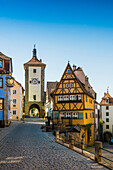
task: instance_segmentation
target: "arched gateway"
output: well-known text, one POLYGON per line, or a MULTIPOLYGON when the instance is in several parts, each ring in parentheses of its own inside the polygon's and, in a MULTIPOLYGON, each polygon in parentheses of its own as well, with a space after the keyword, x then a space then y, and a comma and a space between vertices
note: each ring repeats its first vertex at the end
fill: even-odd
POLYGON ((35 117, 39 117, 40 115, 40 109, 39 105, 35 104, 32 104, 29 108, 29 116, 32 117, 32 116, 35 117))
POLYGON ((43 64, 41 58, 39 61, 36 55, 36 50, 34 45, 33 54, 33 56, 31 60, 24 64, 25 74, 25 111, 26 117, 29 116, 30 116, 30 110, 34 108, 38 109, 39 117, 43 117, 44 115, 44 98, 45 100, 44 91, 44 74, 46 65, 44 63, 43 64))

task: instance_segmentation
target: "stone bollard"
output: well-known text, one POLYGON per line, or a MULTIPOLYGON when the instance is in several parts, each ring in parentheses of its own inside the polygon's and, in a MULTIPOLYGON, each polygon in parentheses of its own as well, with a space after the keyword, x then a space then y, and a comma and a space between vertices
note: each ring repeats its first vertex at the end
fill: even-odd
POLYGON ((96 141, 95 142, 95 162, 100 163, 98 162, 102 162, 102 156, 101 158, 102 154, 102 148, 101 150, 102 146, 102 142, 96 141), (99 157, 99 155, 100 155, 100 156, 99 157))
POLYGON ((59 142, 59 131, 56 131, 56 142, 59 142))
POLYGON ((69 148, 73 150, 74 148, 74 135, 70 135, 70 139, 69 148))

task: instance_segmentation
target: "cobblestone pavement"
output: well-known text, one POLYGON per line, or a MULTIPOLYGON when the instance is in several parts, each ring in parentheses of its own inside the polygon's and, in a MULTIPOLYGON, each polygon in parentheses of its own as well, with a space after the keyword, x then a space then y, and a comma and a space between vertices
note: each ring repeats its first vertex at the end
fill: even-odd
POLYGON ((108 169, 79 154, 57 143, 55 143, 55 140, 51 133, 47 133, 43 132, 40 128, 43 123, 44 122, 39 120, 37 121, 25 121, 25 123, 21 123, 17 125, 13 123, 14 128, 7 133, 5 137, 1 140, 0 145, 0 170, 8 170, 12 169, 17 170, 27 170, 25 169, 32 170, 63 170, 81 170, 86 169, 88 170, 93 169, 97 170, 97 169, 101 170, 108 169))

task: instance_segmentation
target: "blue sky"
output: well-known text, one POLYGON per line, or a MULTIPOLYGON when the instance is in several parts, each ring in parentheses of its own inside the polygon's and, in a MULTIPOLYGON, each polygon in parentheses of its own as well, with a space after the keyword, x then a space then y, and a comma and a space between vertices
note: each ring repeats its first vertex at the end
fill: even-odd
POLYGON ((26 0, 28 1, 22 0, 17 1, 11 0, 0 0, 0 51, 9 56, 13 58, 13 65, 14 71, 13 75, 24 87, 24 73, 23 64, 31 59, 33 46, 35 43, 38 50, 38 58, 41 58, 44 63, 46 63, 46 81, 59 81, 66 66, 69 59, 71 65, 75 64, 82 67, 85 73, 89 78, 90 82, 94 89, 97 93, 98 99, 98 103, 109 85, 109 92, 113 97, 113 9, 113 4, 112 0, 71 0, 39 0, 26 0))

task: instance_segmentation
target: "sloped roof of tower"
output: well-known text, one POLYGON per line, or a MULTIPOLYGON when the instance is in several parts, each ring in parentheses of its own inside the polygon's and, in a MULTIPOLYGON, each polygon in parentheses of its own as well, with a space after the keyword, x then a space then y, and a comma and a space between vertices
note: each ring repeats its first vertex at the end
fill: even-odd
MULTIPOLYGON (((80 81, 82 83, 85 85, 85 77, 86 77, 84 72, 83 71, 81 67, 78 67, 78 68, 74 70, 74 72, 76 76, 80 81)), ((91 86, 88 80, 88 90, 94 97, 96 93, 91 86)))
POLYGON ((55 90, 51 93, 51 97, 53 94, 58 88, 61 82, 61 80, 62 80, 65 73, 68 67, 69 67, 72 73, 78 82, 81 88, 84 92, 85 93, 91 97, 94 98, 93 94, 86 90, 84 85, 75 74, 70 65, 68 61, 68 63, 67 66, 62 76, 60 81, 56 86, 55 90))
POLYGON ((100 103, 100 105, 106 104, 106 99, 109 99, 109 104, 113 104, 113 97, 110 96, 109 92, 105 93, 104 92, 104 97, 102 99, 100 103))
POLYGON ((30 60, 26 63, 24 65, 24 69, 25 67, 25 66, 34 65, 44 66, 45 67, 47 65, 41 62, 43 61, 39 60, 38 59, 36 55, 36 50, 34 45, 33 53, 33 56, 31 60, 30 60))

